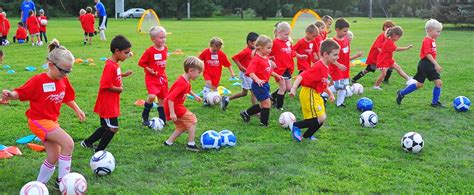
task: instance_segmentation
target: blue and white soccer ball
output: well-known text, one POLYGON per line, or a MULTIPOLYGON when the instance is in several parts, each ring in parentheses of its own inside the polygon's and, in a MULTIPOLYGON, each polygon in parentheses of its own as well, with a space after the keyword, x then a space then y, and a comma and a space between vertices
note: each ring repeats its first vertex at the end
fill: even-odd
POLYGON ((90 161, 90 166, 92 170, 96 175, 101 175, 99 176, 110 174, 115 168, 115 158, 110 152, 103 150, 95 153, 92 157, 90 161))
POLYGON ((232 131, 228 130, 221 130, 223 131, 219 132, 221 140, 221 146, 235 146, 237 139, 236 141, 236 137, 232 131))
POLYGON ((359 99, 357 103, 357 108, 358 110, 363 112, 365 111, 372 110, 373 108, 373 104, 372 100, 366 97, 363 97, 359 99))
POLYGON ((201 140, 200 138, 201 144, 203 149, 219 149, 221 145, 221 139, 220 135, 217 131, 213 130, 208 130, 201 135, 201 140))
POLYGON ((471 103, 469 99, 467 97, 463 96, 459 96, 454 99, 453 104, 454 109, 459 112, 465 112, 469 110, 471 103))
POLYGON ((372 128, 376 126, 378 122, 378 117, 376 113, 372 111, 364 111, 360 116, 360 125, 363 127, 367 127, 372 128))

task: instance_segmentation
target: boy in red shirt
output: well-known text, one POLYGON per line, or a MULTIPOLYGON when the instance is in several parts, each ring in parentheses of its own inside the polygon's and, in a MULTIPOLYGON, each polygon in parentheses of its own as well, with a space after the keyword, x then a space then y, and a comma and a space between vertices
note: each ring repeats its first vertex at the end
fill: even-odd
MULTIPOLYGON (((352 82, 354 83, 364 76, 368 73, 370 72, 374 72, 377 68, 376 64, 378 55, 380 54, 382 44, 383 44, 386 39, 386 31, 391 28, 395 26, 394 22, 389 20, 387 20, 383 23, 382 30, 382 31, 376 39, 372 45, 368 54, 366 61, 367 66, 365 70, 360 71, 357 75, 352 78, 352 82)), ((390 68, 387 72, 386 76, 384 79, 385 82, 388 82, 389 79, 392 71, 390 68)))
POLYGON ((316 51, 319 51, 319 44, 316 43, 315 38, 319 35, 319 31, 317 27, 313 24, 311 24, 306 27, 306 36, 300 39, 293 47, 293 49, 297 54, 309 56, 305 59, 297 59, 297 66, 300 74, 304 71, 310 68, 311 68, 312 63, 314 62, 315 54, 316 51))
MULTIPOLYGON (((254 32, 250 32, 247 36, 247 47, 245 48, 237 54, 232 57, 232 59, 238 67, 240 71, 239 75, 241 82, 242 91, 233 95, 229 97, 225 96, 222 96, 221 104, 221 108, 225 111, 228 105, 230 100, 235 99, 246 96, 248 92, 251 88, 252 80, 251 78, 245 75, 248 66, 252 58, 252 53, 255 48, 255 42, 259 35, 254 32)), ((253 94, 251 92, 251 100, 252 104, 256 104, 256 100, 253 94)))
POLYGON ((26 25, 29 32, 30 37, 33 46, 36 45, 42 45, 42 43, 39 37, 40 26, 38 20, 35 15, 35 13, 32 9, 31 11, 30 9, 29 14, 30 15, 26 21, 26 25))
POLYGON ((210 41, 210 47, 203 50, 199 56, 199 57, 204 63, 204 67, 203 76, 206 82, 205 86, 203 90, 203 97, 204 101, 203 102, 205 106, 208 106, 209 104, 206 99, 207 99, 207 94, 212 91, 216 91, 220 81, 222 73, 222 66, 228 67, 231 77, 236 77, 232 69, 231 64, 228 59, 225 53, 221 49, 223 45, 223 40, 217 37, 213 37, 210 41))
POLYGON ((299 96, 303 114, 304 120, 290 124, 290 128, 292 132, 292 137, 299 142, 304 138, 308 138, 310 140, 315 140, 314 134, 322 125, 327 118, 324 102, 320 94, 326 92, 329 96, 330 101, 334 102, 334 96, 327 86, 328 82, 328 65, 334 63, 339 57, 339 50, 340 46, 333 40, 325 40, 321 45, 321 59, 314 64, 312 68, 308 69, 297 77, 290 92, 290 96, 295 96, 298 85, 302 86, 299 96), (301 128, 308 128, 308 130, 301 137, 301 128))
POLYGON ((37 18, 39 22, 40 26, 40 31, 39 29, 40 35, 41 42, 42 41, 47 43, 48 41, 46 33, 46 28, 48 20, 46 16, 44 15, 44 11, 45 10, 41 9, 39 11, 40 16, 37 18))
POLYGON ((81 142, 81 146, 85 148, 92 148, 94 142, 100 139, 99 145, 95 148, 95 152, 104 150, 112 139, 119 128, 118 119, 120 115, 120 93, 123 91, 122 78, 131 75, 132 71, 128 70, 127 72, 122 73, 119 62, 124 61, 132 55, 131 51, 131 44, 123 35, 118 35, 111 41, 110 48, 112 55, 105 63, 104 69, 100 81, 100 85, 96 102, 94 109, 94 112, 98 114, 100 118, 100 125, 91 136, 81 142))
POLYGON ((404 89, 397 92, 396 102, 400 105, 402 100, 403 100, 404 96, 422 87, 426 78, 430 81, 434 81, 435 86, 433 89, 433 96, 431 104, 432 107, 444 107, 439 101, 441 90, 442 82, 440 77, 440 73, 442 70, 442 68, 437 61, 436 58, 437 53, 436 40, 440 35, 443 25, 435 19, 430 19, 425 23, 426 36, 423 40, 422 45, 420 52, 420 60, 418 66, 417 71, 414 77, 413 77, 417 82, 408 86, 404 89))
POLYGON ((149 115, 150 111, 153 106, 153 103, 156 98, 158 99, 158 111, 160 119, 166 124, 166 118, 164 109, 163 102, 166 97, 168 93, 168 79, 165 70, 167 62, 168 50, 166 43, 166 30, 161 26, 155 26, 150 29, 149 34, 153 45, 146 50, 141 57, 138 63, 140 67, 144 68, 145 76, 145 84, 148 92, 148 96, 146 100, 144 105, 144 109, 142 113, 142 124, 145 126, 149 126, 149 115))
POLYGON ((60 45, 56 39, 49 46, 49 53, 47 59, 49 68, 47 72, 36 75, 31 78, 22 86, 11 91, 7 90, 3 90, 2 99, 12 100, 29 101, 30 107, 26 113, 30 130, 43 142, 47 152, 47 156, 40 169, 37 181, 47 184, 54 173, 57 162, 58 164, 58 178, 56 185, 71 169, 71 164, 74 142, 67 132, 61 128, 58 122, 61 107, 64 102, 67 105, 73 110, 80 121, 84 121, 86 117, 84 113, 75 102, 75 92, 67 76, 71 72, 74 61, 74 57, 69 50, 60 45))
POLYGON ((28 38, 26 30, 24 27, 24 24, 22 22, 18 22, 18 26, 15 36, 13 38, 13 43, 16 43, 17 39, 19 44, 20 44, 24 43, 28 41, 28 38))
POLYGON ((84 45, 86 45, 88 41, 90 46, 92 42, 92 38, 94 35, 94 31, 95 33, 94 27, 95 19, 93 14, 92 13, 92 9, 91 7, 87 7, 85 11, 85 13, 81 11, 80 13, 84 13, 85 14, 80 15, 79 19, 81 23, 81 25, 84 31, 84 42, 83 40, 84 45))
POLYGON ((187 94, 191 94, 196 100, 200 102, 201 98, 195 94, 192 90, 191 84, 191 80, 195 80, 201 73, 204 67, 203 63, 199 58, 192 56, 185 58, 184 65, 184 69, 185 73, 176 80, 171 87, 167 96, 164 102, 164 106, 167 120, 172 120, 177 128, 173 133, 164 143, 165 146, 172 146, 177 137, 186 131, 188 132, 188 141, 186 149, 193 151, 199 151, 199 149, 196 145, 194 141, 196 128, 197 119, 195 114, 186 109, 184 105, 184 101, 186 100, 187 94))
MULTIPOLYGON (((7 45, 9 44, 8 40, 8 36, 10 28, 10 23, 7 17, 5 12, 1 12, 0 14, 0 18, 4 17, 3 18, 3 25, 3 30, 0 31, 0 45, 7 45)), ((2 20, 2 19, 0 19, 0 21, 2 20)), ((1 22, 0 22, 0 26, 1 24, 1 22)), ((2 27, 0 27, 0 28, 1 29, 2 27)))

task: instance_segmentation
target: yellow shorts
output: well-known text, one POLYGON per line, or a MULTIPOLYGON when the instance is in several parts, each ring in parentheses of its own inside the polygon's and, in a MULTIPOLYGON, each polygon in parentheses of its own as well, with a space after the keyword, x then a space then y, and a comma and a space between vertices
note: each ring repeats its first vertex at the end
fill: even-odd
POLYGON ((59 127, 59 125, 57 121, 47 120, 48 119, 42 120, 34 120, 28 119, 28 122, 30 130, 39 138, 44 142, 46 139, 48 133, 54 130, 59 127))
POLYGON ((301 105, 304 119, 308 119, 315 118, 325 115, 325 109, 324 102, 319 93, 314 89, 307 87, 303 86, 300 92, 299 96, 301 105))

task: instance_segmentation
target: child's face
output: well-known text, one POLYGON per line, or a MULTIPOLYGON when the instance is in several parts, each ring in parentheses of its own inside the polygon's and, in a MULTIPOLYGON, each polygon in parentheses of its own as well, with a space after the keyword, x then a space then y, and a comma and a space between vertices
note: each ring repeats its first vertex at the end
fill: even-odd
POLYGON ((285 41, 289 40, 290 31, 286 30, 281 31, 277 32, 277 38, 281 40, 285 41))
POLYGON ((398 41, 401 37, 402 36, 398 35, 395 34, 390 37, 393 41, 398 41))
POLYGON ((196 69, 190 68, 192 69, 189 69, 187 74, 188 74, 190 79, 193 80, 194 80, 199 77, 199 76, 201 73, 202 72, 196 69))
POLYGON ((52 62, 48 62, 49 70, 50 73, 53 78, 54 79, 58 80, 62 79, 68 75, 72 70, 72 64, 65 63, 63 64, 56 64, 52 62))
POLYGON ((428 36, 434 39, 438 38, 440 36, 441 30, 442 29, 436 28, 432 28, 428 29, 428 33, 427 31, 428 36))
POLYGON ((326 31, 326 26, 322 25, 324 26, 319 27, 319 30, 320 34, 325 31, 326 31))
POLYGON ((264 56, 266 56, 270 55, 272 47, 272 43, 268 43, 270 44, 267 44, 264 46, 259 47, 259 49, 260 53, 264 56))
POLYGON ((325 23, 327 28, 330 28, 333 22, 332 20, 328 20, 323 23, 325 23))
POLYGON ((131 53, 131 48, 126 48, 128 49, 122 50, 116 49, 114 53, 114 55, 118 61, 124 61, 128 58, 130 57, 131 53))
POLYGON ((317 32, 310 33, 306 32, 306 39, 311 40, 316 39, 314 38, 320 34, 317 32))
POLYGON ((211 51, 212 53, 216 53, 221 50, 221 47, 223 46, 218 46, 213 44, 213 45, 210 46, 211 51))
POLYGON ((256 41, 248 41, 247 46, 253 50, 254 48, 255 50, 255 45, 256 41))
POLYGON ((345 38, 343 37, 347 36, 349 30, 350 29, 346 27, 341 29, 336 28, 336 36, 340 39, 345 38))
POLYGON ((353 38, 353 36, 347 36, 349 42, 351 42, 353 38))
POLYGON ((339 58, 339 49, 333 49, 329 54, 327 53, 323 53, 323 59, 327 59, 331 64, 335 63, 339 58))
POLYGON ((152 41, 156 47, 161 47, 165 46, 166 42, 166 34, 163 32, 159 32, 158 35, 155 36, 151 38, 152 41))

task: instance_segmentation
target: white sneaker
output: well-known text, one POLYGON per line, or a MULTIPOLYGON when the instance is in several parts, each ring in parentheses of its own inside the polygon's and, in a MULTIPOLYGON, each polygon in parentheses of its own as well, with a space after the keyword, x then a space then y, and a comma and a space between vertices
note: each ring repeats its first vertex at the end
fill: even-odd
POLYGON ((373 86, 373 89, 376 90, 384 90, 379 86, 373 86))

